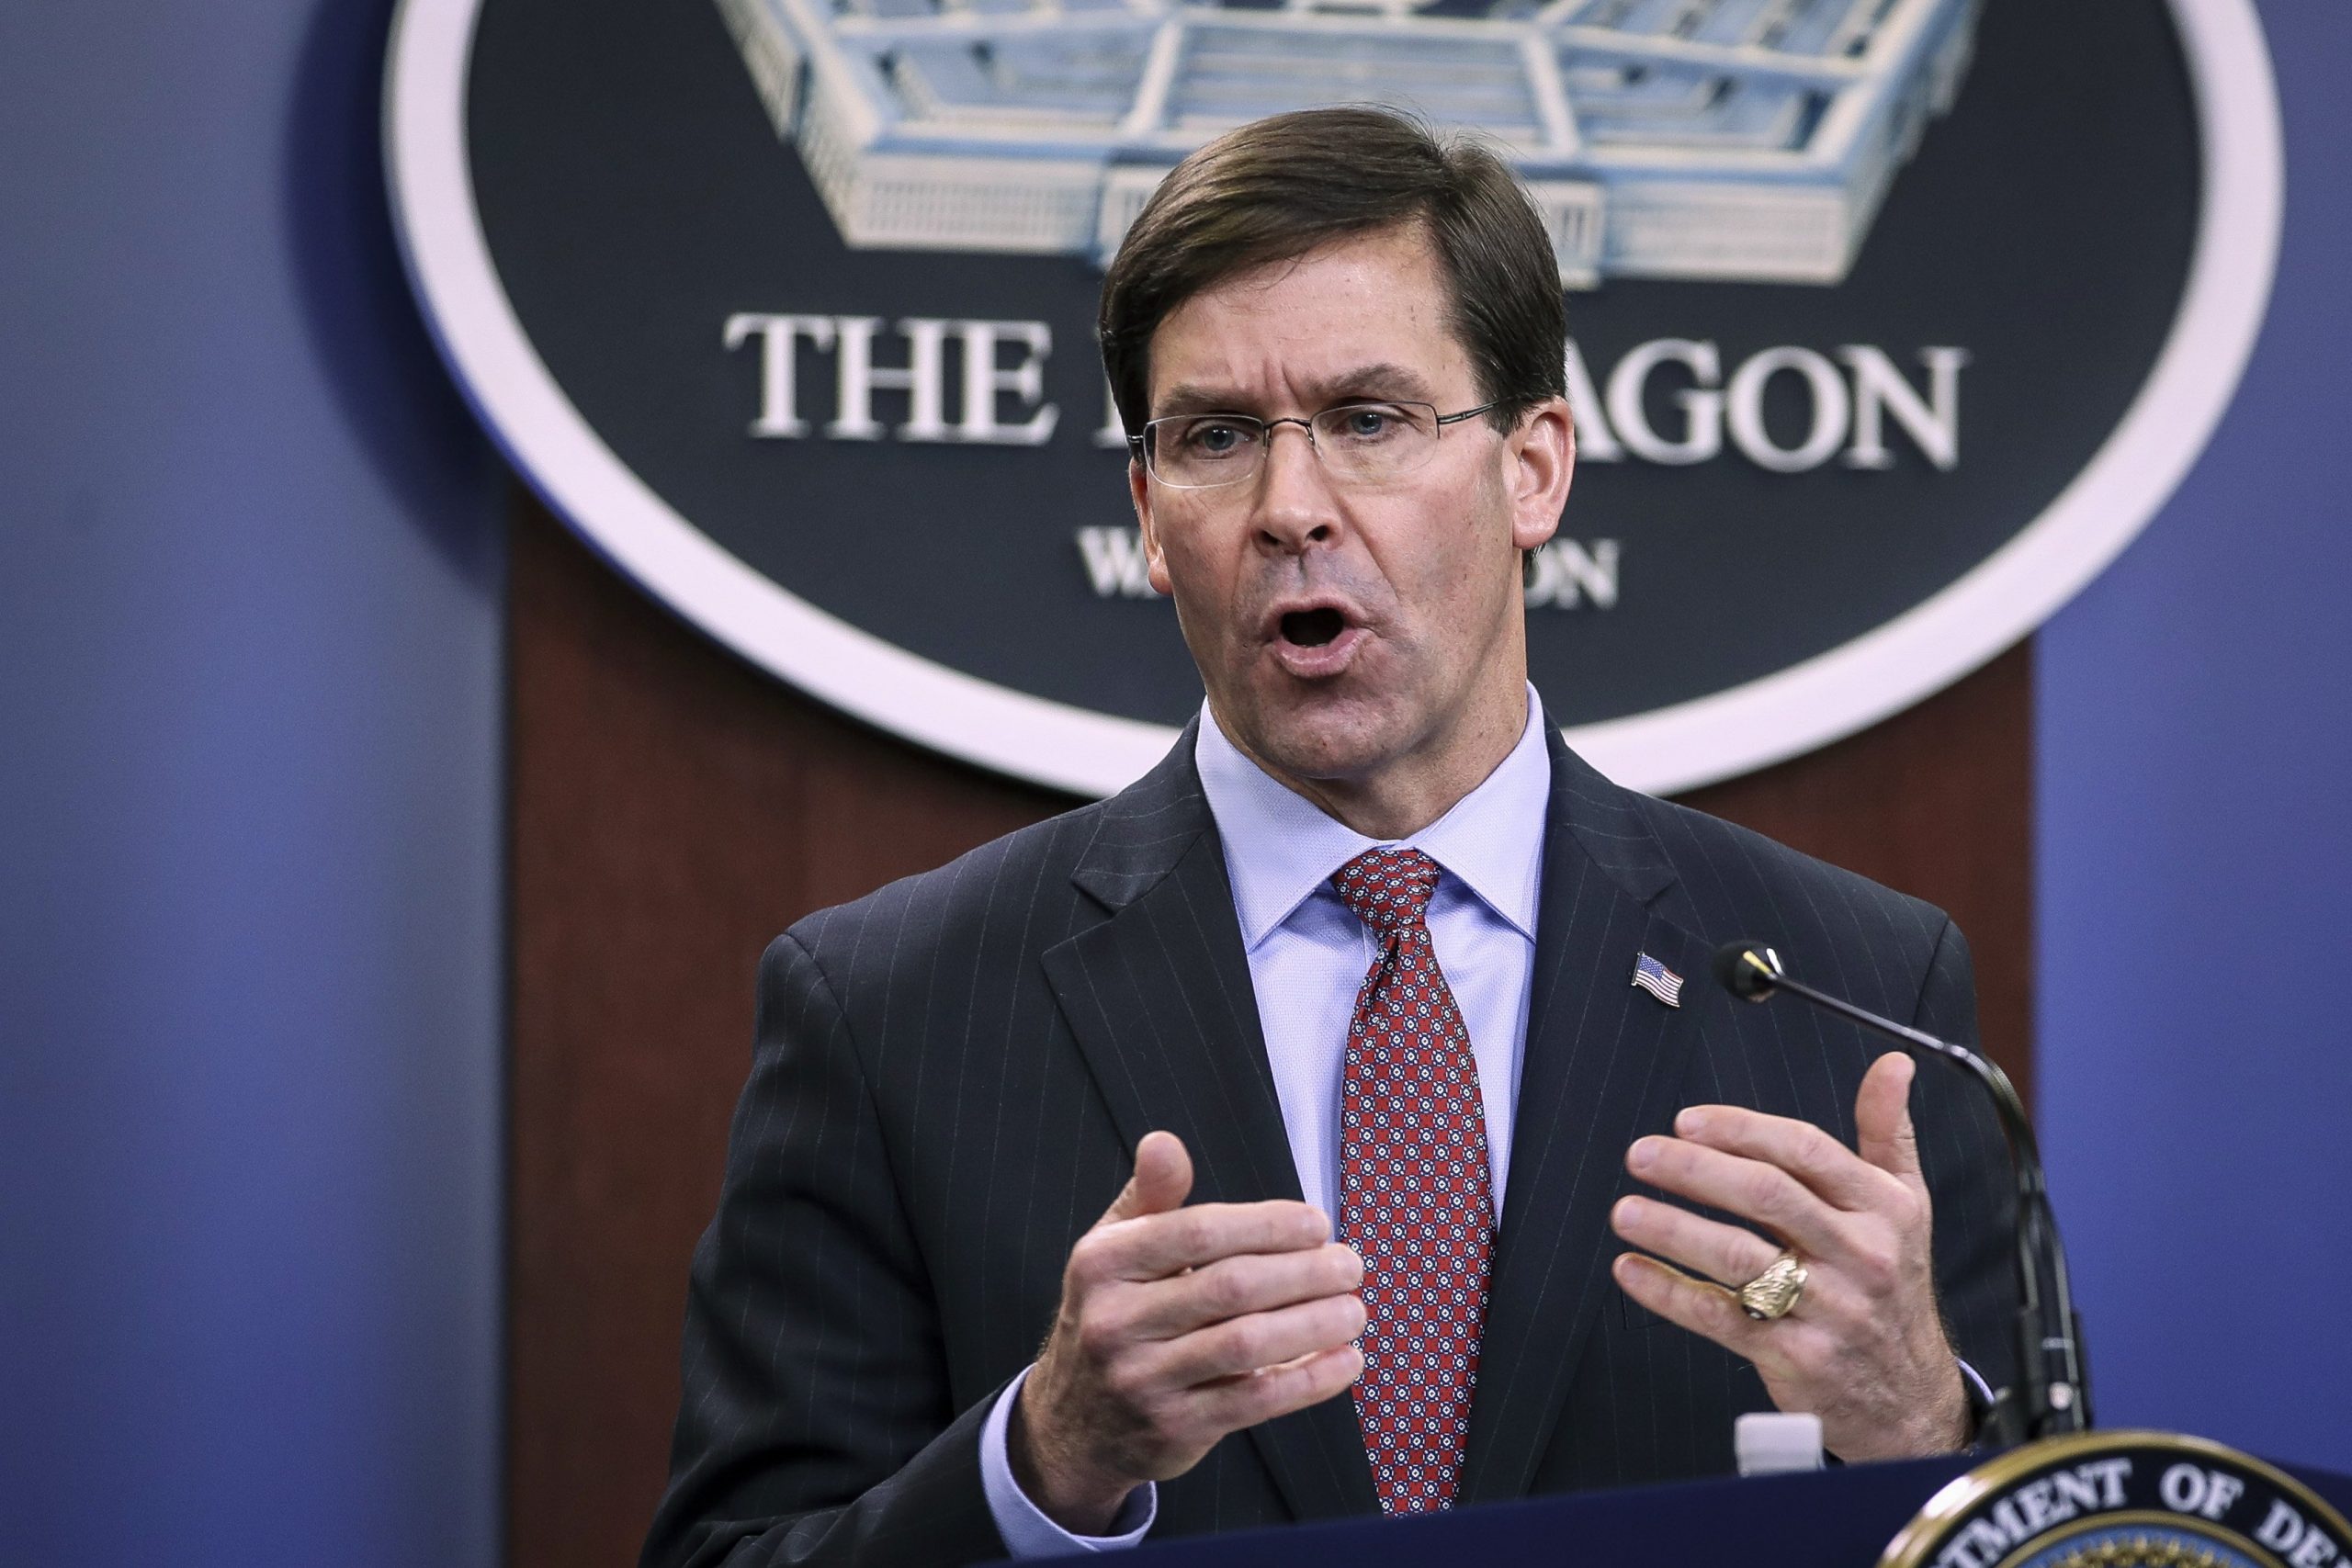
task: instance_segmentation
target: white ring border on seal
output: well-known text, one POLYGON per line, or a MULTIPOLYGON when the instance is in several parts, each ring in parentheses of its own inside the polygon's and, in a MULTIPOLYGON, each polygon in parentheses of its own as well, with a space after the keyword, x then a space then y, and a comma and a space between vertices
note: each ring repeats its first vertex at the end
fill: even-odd
MULTIPOLYGON (((1001 773, 1088 796, 1116 792, 1160 760, 1176 730, 1020 693, 915 655, 822 611, 748 566, 680 515, 603 443, 561 389, 525 333, 499 282, 481 226, 466 152, 465 99, 478 0, 402 0, 393 22, 384 98, 385 159, 403 260, 443 355, 486 428, 550 506, 619 569, 735 651, 820 700, 918 743, 1001 773)), ((2111 562, 2164 505, 2203 450, 2240 382, 2268 306, 2284 204, 2283 136, 2269 53, 2252 0, 2170 0, 2199 108, 2203 152, 2200 225, 2180 307, 2152 373, 2098 452, 2041 515, 1992 555, 1920 604, 1838 647, 1751 682, 1660 709, 1564 729, 1566 741, 1607 775, 1634 789, 1665 795, 1738 775, 1845 738, 1962 677, 2038 626, 2111 562)))

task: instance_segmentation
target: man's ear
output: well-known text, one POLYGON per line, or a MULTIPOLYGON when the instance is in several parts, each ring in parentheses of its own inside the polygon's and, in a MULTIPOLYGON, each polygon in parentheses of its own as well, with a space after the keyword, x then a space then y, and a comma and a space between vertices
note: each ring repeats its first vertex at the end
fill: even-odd
POLYGON ((1171 594, 1171 581, 1158 532, 1148 476, 1141 461, 1131 457, 1128 473, 1131 499, 1138 522, 1147 564, 1148 582, 1154 591, 1163 596, 1171 594))
POLYGON ((1547 543, 1556 531, 1572 481, 1576 453, 1573 419, 1566 400, 1554 398, 1538 404, 1524 416, 1507 442, 1507 494, 1511 512, 1513 547, 1525 552, 1547 543))

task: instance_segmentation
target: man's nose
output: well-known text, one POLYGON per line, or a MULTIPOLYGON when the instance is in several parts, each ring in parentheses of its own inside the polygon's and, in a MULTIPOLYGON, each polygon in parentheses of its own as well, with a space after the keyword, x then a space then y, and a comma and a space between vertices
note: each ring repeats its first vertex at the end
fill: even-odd
POLYGON ((1329 477, 1315 447, 1310 429, 1299 422, 1283 422, 1269 428, 1263 466, 1258 478, 1254 523, 1262 544, 1283 553, 1297 553, 1314 545, 1329 544, 1338 537, 1340 519, 1329 477))

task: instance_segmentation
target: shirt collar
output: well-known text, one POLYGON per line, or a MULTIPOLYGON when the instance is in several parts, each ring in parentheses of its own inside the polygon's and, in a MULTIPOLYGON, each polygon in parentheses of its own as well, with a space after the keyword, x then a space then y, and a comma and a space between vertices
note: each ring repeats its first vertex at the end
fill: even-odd
POLYGON ((1422 850, 1503 919, 1532 942, 1542 847, 1552 776, 1538 700, 1530 685, 1527 716, 1519 742, 1489 775, 1436 821, 1403 840, 1375 840, 1358 833, 1272 778, 1232 744, 1204 702, 1196 739, 1195 764, 1223 842, 1246 948, 1254 949, 1356 854, 1388 843, 1422 850))

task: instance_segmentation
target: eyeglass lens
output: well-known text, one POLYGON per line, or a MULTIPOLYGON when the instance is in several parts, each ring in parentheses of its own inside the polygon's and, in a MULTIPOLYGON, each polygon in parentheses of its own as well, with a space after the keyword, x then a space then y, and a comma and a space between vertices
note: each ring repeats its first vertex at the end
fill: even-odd
MULTIPOLYGON (((1429 404, 1382 401, 1343 404, 1320 412, 1308 423, 1315 453, 1336 479, 1374 484, 1421 466, 1433 451, 1440 431, 1435 408, 1429 404)), ((1152 474, 1163 483, 1182 488, 1208 488, 1252 479, 1262 467, 1274 426, 1297 421, 1267 422, 1250 416, 1213 413, 1172 416, 1150 422, 1146 452, 1152 474)))

